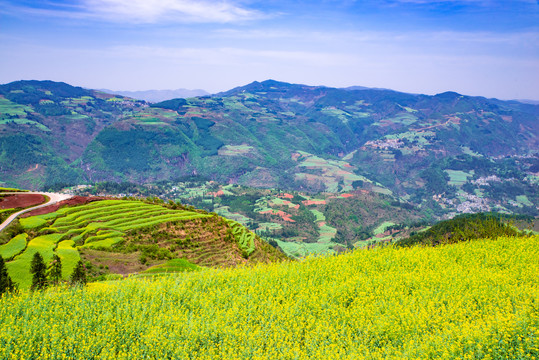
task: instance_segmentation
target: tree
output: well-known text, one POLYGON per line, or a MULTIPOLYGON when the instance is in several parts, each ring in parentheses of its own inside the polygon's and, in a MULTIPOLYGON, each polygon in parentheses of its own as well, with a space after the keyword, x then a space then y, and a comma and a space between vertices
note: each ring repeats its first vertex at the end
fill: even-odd
POLYGON ((12 292, 16 289, 15 285, 8 274, 7 271, 3 257, 0 254, 0 296, 5 293, 12 292))
POLYGON ((86 269, 82 261, 80 260, 79 260, 71 276, 70 281, 71 285, 76 286, 81 285, 85 285, 87 282, 86 273, 86 269))
POLYGON ((31 265, 30 271, 33 275, 31 289, 32 291, 45 289, 47 285, 46 270, 47 269, 42 256, 39 252, 36 252, 32 260, 31 265))
POLYGON ((55 254, 52 259, 50 266, 49 264, 48 274, 48 278, 51 284, 58 284, 61 279, 62 275, 62 265, 61 260, 59 256, 55 254))

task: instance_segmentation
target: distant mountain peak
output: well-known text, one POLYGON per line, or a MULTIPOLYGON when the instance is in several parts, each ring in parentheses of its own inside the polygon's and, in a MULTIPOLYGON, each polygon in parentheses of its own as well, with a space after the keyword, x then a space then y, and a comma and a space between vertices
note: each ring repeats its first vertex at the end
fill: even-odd
POLYGON ((448 99, 461 97, 464 96, 456 92, 451 91, 447 91, 447 92, 440 93, 433 96, 440 98, 448 99))
POLYGON ((116 91, 105 89, 100 90, 112 94, 117 94, 139 100, 144 100, 150 102, 155 103, 178 98, 188 98, 200 96, 205 96, 210 94, 202 89, 187 89, 179 88, 181 89, 169 90, 153 90, 131 91, 121 91, 123 90, 116 91))

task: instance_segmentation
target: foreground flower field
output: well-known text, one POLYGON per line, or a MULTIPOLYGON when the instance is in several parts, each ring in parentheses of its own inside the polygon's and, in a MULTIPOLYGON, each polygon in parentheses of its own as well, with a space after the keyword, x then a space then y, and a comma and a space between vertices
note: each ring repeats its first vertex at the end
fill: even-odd
POLYGON ((35 294, 24 293, 0 299, 0 359, 93 359, 337 359, 400 359, 404 358, 521 359, 539 359, 539 236, 525 238, 501 238, 497 240, 484 240, 432 248, 416 247, 405 249, 387 248, 361 251, 334 257, 311 258, 303 261, 228 270, 211 270, 152 279, 136 278, 113 282, 91 284, 87 289, 77 290, 58 288, 35 294))

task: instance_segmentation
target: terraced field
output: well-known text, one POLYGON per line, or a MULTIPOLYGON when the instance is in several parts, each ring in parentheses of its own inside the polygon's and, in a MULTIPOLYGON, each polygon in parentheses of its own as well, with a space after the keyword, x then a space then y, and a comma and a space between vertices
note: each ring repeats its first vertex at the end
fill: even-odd
POLYGON ((14 282, 18 284, 20 288, 29 288, 31 284, 32 276, 30 273, 30 264, 35 253, 38 252, 42 255, 45 262, 47 264, 52 260, 58 241, 62 238, 62 234, 50 234, 46 235, 42 235, 30 240, 21 254, 17 256, 11 261, 6 263, 9 275, 10 275, 14 282))
MULTIPOLYGON (((71 238, 76 245, 88 247, 108 247, 121 240, 125 231, 151 226, 166 222, 181 220, 190 220, 206 217, 210 215, 183 210, 173 210, 158 205, 148 204, 139 201, 105 200, 78 207, 60 209, 55 213, 59 216, 50 225, 42 230, 61 234, 67 238, 71 238)), ((35 219, 29 218, 29 223, 35 219)))
POLYGON ((18 283, 21 288, 27 288, 31 285, 30 263, 35 252, 39 250, 47 264, 55 253, 59 256, 62 262, 62 277, 68 280, 77 262, 81 259, 78 248, 110 249, 114 245, 123 240, 126 232, 135 229, 152 226, 171 221, 187 221, 211 216, 191 211, 169 209, 165 207, 137 201, 107 200, 91 203, 83 206, 61 208, 54 213, 29 217, 21 220, 21 226, 28 232, 34 232, 39 228, 38 236, 31 238, 25 233, 18 235, 6 244, 0 246, 0 255, 7 259, 13 259, 7 263, 8 270, 14 281, 18 283))
POLYGON ((55 212, 21 219, 20 224, 26 233, 17 235, 0 247, 0 253, 7 261, 8 272, 21 288, 27 288, 31 285, 30 263, 35 252, 39 250, 47 264, 56 253, 62 261, 62 278, 68 279, 77 263, 81 259, 89 266, 93 276, 104 276, 109 273, 129 274, 137 272, 157 273, 162 272, 186 271, 208 266, 232 266, 249 261, 265 262, 280 258, 275 250, 238 222, 201 211, 182 209, 175 205, 166 206, 162 204, 140 201, 116 200, 102 200, 78 206, 62 207, 55 212))
POLYGON ((232 233, 237 240, 239 246, 243 253, 246 258, 253 253, 255 249, 255 244, 254 242, 255 238, 255 234, 251 232, 246 228, 239 223, 232 220, 227 220, 232 229, 232 233))

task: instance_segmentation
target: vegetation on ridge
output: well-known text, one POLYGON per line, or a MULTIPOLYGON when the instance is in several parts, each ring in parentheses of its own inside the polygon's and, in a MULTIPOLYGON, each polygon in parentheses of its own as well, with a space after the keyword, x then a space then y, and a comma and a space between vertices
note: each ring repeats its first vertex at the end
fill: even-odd
POLYGON ((442 221, 423 231, 415 234, 407 238, 399 240, 395 243, 397 246, 430 245, 450 244, 465 241, 486 238, 495 238, 503 236, 512 237, 527 236, 528 232, 519 230, 515 227, 507 220, 503 221, 503 215, 490 213, 479 213, 475 214, 467 214, 461 215, 449 220, 442 221))

